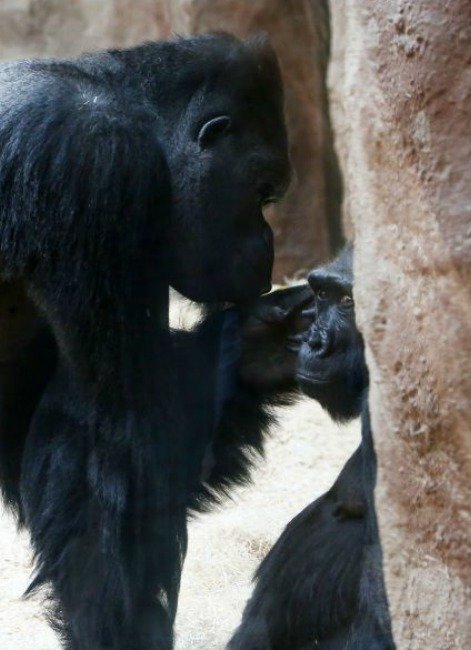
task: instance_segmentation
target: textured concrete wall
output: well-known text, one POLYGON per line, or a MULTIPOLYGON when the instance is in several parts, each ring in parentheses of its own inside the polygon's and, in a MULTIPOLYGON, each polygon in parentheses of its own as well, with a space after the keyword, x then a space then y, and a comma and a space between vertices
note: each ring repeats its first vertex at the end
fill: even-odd
POLYGON ((333 24, 333 61, 330 73, 338 146, 345 178, 346 207, 356 237, 356 294, 358 317, 365 336, 372 380, 371 405, 379 467, 377 499, 394 633, 399 649, 459 650, 471 647, 470 595, 471 579, 471 465, 471 212, 470 145, 471 105, 471 4, 465 0, 332 0, 333 24))
POLYGON ((263 31, 267 32, 279 54, 286 88, 287 115, 295 177, 290 191, 283 204, 273 209, 270 218, 275 233, 277 250, 275 277, 279 280, 323 260, 338 243, 340 227, 340 194, 337 162, 333 152, 332 138, 327 110, 325 78, 329 47, 329 19, 326 0, 1 0, 0 5, 0 58, 7 59, 35 56, 56 56, 73 55, 82 51, 113 46, 127 46, 146 40, 169 36, 175 33, 186 34, 220 30, 229 31, 242 36, 263 31))

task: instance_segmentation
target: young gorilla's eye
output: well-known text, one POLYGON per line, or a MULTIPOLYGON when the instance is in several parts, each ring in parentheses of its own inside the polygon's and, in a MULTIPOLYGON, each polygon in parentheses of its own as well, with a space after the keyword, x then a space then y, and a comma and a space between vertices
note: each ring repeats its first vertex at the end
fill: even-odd
POLYGON ((327 300, 328 298, 328 292, 324 289, 319 289, 316 291, 316 295, 319 300, 327 300))
POLYGON ((341 297, 340 302, 343 306, 352 306, 353 304, 353 299, 350 295, 346 294, 341 297))
POLYGON ((227 133, 232 124, 231 118, 225 114, 211 119, 205 123, 199 131, 197 139, 199 146, 203 149, 207 147, 211 144, 218 138, 227 133))

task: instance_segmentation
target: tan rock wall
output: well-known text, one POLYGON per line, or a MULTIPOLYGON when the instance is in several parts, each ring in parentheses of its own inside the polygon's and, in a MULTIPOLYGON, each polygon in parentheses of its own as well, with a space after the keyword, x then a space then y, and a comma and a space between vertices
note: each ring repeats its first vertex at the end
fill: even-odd
POLYGON ((356 294, 358 317, 365 336, 372 381, 371 405, 379 472, 376 498, 385 557, 386 577, 395 637, 399 649, 460 650, 471 647, 471 510, 471 181, 470 176, 471 144, 471 4, 466 0, 332 0, 334 53, 330 78, 341 162, 345 174, 346 208, 352 221, 356 240, 356 294))
POLYGON ((24 58, 30 56, 60 56, 73 55, 82 51, 113 46, 125 46, 178 33, 185 34, 221 30, 232 32, 242 36, 263 31, 267 32, 279 54, 286 87, 286 103, 292 158, 295 175, 291 190, 282 205, 273 209, 270 219, 275 232, 277 253, 275 275, 278 280, 323 260, 340 241, 340 193, 337 161, 334 155, 327 106, 325 78, 329 46, 329 19, 326 0, 1 0, 0 5, 0 59, 24 58))
POLYGON ((12 59, 39 56, 71 56, 87 51, 114 46, 119 47, 131 46, 144 40, 156 39, 170 33, 169 17, 166 5, 159 0, 1 0, 0 5, 0 59, 12 59))

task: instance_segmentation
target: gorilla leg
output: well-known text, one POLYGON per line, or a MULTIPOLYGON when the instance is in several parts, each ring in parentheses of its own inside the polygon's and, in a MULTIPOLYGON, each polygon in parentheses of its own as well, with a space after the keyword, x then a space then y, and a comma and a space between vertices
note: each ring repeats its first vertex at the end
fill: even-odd
MULTIPOLYGON (((141 650, 170 648, 182 562, 186 547, 185 509, 174 494, 163 494, 165 486, 159 476, 162 459, 161 446, 148 437, 144 452, 145 423, 141 430, 142 438, 129 444, 125 440, 111 448, 95 438, 94 431, 97 416, 85 400, 79 401, 63 371, 50 384, 32 424, 24 455, 22 493, 26 519, 38 561, 38 571, 30 591, 49 583, 53 604, 52 618, 70 650, 141 650)), ((105 426, 112 432, 116 430, 111 422, 106 423, 99 417, 101 432, 105 426)))

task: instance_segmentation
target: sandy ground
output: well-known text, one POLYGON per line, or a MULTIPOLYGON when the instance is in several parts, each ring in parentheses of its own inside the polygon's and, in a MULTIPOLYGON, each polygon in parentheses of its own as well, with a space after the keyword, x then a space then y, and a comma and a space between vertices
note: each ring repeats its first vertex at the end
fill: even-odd
MULTIPOLYGON (((201 516, 191 522, 189 532, 189 550, 184 570, 179 609, 176 626, 176 650, 222 650, 239 621, 244 604, 251 591, 251 575, 289 520, 305 506, 330 487, 343 464, 359 443, 359 422, 340 427, 334 424, 315 402, 303 399, 294 406, 279 411, 279 425, 274 428, 266 447, 266 458, 253 474, 253 484, 235 492, 232 500, 215 512, 201 516)), ((21 598, 31 574, 31 553, 26 533, 17 533, 12 517, 0 508, 0 650, 56 650, 61 646, 43 618, 40 597, 26 601, 21 598)))

